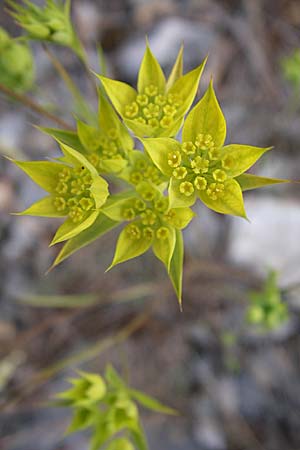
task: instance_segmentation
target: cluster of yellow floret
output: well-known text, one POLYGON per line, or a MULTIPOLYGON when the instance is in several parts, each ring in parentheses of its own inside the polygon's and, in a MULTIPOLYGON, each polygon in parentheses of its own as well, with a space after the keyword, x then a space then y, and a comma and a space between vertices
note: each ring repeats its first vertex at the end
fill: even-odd
POLYGON ((211 135, 207 134, 198 134, 194 142, 190 141, 181 143, 181 151, 171 151, 168 155, 168 165, 173 169, 172 176, 178 180, 182 180, 179 186, 180 193, 188 197, 192 195, 195 190, 201 191, 205 190, 207 194, 212 200, 216 200, 224 195, 224 182, 228 179, 227 170, 232 168, 234 162, 231 156, 221 157, 221 150, 216 148, 211 135))
POLYGON ((54 206, 58 212, 62 212, 69 216, 74 223, 80 222, 84 217, 88 211, 95 207, 95 203, 90 191, 90 189, 92 182, 92 177, 86 168, 82 166, 83 167, 74 168, 64 167, 58 175, 58 181, 55 189, 56 195, 53 201, 54 206))
POLYGON ((94 167, 101 170, 101 159, 122 159, 122 151, 120 147, 118 132, 115 128, 112 128, 108 131, 107 136, 101 136, 101 138, 97 140, 97 147, 98 145, 97 151, 92 152, 87 155, 87 159, 91 162, 94 167))
POLYGON ((176 210, 168 210, 168 199, 160 194, 153 188, 150 185, 139 190, 140 198, 129 199, 127 204, 123 206, 122 212, 122 216, 125 221, 137 220, 129 225, 126 230, 128 238, 133 239, 139 239, 143 238, 149 240, 155 237, 158 239, 166 239, 168 236, 170 231, 166 225, 171 223, 176 225, 176 210))
POLYGON ((130 119, 142 124, 146 124, 154 128, 159 127, 167 129, 171 126, 178 110, 178 107, 183 103, 179 95, 170 93, 166 95, 159 93, 159 90, 157 86, 151 84, 144 89, 144 93, 137 95, 134 101, 126 105, 124 109, 124 116, 128 119, 130 119))

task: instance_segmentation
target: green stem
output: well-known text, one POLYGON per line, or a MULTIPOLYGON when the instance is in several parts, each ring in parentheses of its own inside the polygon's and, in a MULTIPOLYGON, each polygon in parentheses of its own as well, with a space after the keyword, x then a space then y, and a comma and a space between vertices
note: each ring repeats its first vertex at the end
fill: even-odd
POLYGON ((54 115, 39 105, 33 100, 29 97, 23 94, 17 93, 1 83, 0 84, 0 92, 4 93, 7 96, 12 98, 22 104, 27 108, 31 110, 39 115, 41 115, 46 118, 53 122, 54 122, 62 128, 72 130, 73 128, 67 123, 62 119, 54 115))

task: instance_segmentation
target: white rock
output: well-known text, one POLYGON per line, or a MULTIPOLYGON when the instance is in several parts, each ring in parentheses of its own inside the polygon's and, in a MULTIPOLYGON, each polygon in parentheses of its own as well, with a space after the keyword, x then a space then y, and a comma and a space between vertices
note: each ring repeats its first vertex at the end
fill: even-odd
POLYGON ((300 247, 299 242, 300 216, 300 202, 292 199, 281 199, 268 196, 261 197, 246 198, 246 209, 251 223, 241 219, 233 218, 228 249, 228 257, 234 264, 247 266, 261 275, 265 275, 268 269, 272 268, 280 272, 280 283, 284 285, 289 283, 298 281, 300 276, 300 247))
MULTIPOLYGON (((175 17, 165 19, 150 33, 149 38, 151 49, 163 67, 171 67, 174 62, 180 47, 184 42, 185 48, 185 67, 189 67, 194 64, 195 57, 199 64, 209 51, 215 38, 215 34, 205 25, 193 24, 189 21, 175 17)), ((120 47, 117 54, 118 64, 124 75, 131 79, 135 79, 141 61, 145 50, 145 37, 141 36, 136 39, 131 40, 120 47)))

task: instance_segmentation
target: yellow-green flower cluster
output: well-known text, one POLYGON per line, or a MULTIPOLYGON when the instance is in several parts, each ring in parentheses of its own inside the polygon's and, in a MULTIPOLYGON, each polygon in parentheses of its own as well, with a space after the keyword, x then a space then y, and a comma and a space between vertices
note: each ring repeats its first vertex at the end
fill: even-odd
POLYGON ((179 189, 180 193, 188 197, 192 195, 195 191, 206 191, 207 195, 213 200, 223 197, 225 193, 224 191, 225 187, 224 182, 228 179, 227 169, 231 169, 235 161, 228 156, 224 156, 221 160, 221 152, 215 145, 211 135, 207 134, 204 135, 199 133, 194 142, 188 141, 182 143, 180 150, 175 150, 168 153, 168 164, 172 169, 172 175, 176 180, 180 180, 179 189))
POLYGON ((183 240, 181 230, 187 226, 195 215, 190 208, 199 199, 209 208, 219 213, 229 214, 246 218, 242 191, 286 181, 261 177, 245 173, 269 148, 265 148, 236 144, 225 145, 226 131, 226 122, 215 94, 212 82, 199 102, 188 112, 196 94, 205 62, 183 76, 181 48, 168 80, 147 44, 139 72, 136 90, 124 83, 100 76, 104 90, 99 89, 99 113, 88 123, 77 120, 77 131, 49 129, 45 131, 63 143, 64 156, 60 162, 16 163, 50 194, 23 213, 55 217, 66 216, 67 220, 58 230, 52 243, 68 240, 55 261, 54 266, 75 251, 120 224, 125 225, 119 236, 111 267, 143 254, 151 248, 157 258, 163 262, 174 287, 180 303, 182 290, 183 240), (109 196, 107 181, 101 177, 107 176, 117 182, 114 187, 125 181, 130 188, 109 196), (143 145, 143 149, 135 150, 133 137, 128 128, 143 145), (182 126, 182 143, 174 138, 182 126))

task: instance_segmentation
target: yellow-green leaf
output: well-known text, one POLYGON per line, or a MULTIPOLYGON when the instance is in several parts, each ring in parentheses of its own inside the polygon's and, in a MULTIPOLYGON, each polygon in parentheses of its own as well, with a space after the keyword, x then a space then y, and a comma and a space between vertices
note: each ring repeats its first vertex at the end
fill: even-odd
POLYGON ((101 81, 106 92, 111 101, 118 113, 122 116, 124 112, 124 107, 135 100, 137 93, 132 87, 125 83, 107 78, 102 76, 97 76, 101 81))
POLYGON ((151 240, 145 239, 141 234, 141 238, 135 238, 131 239, 128 235, 128 229, 134 224, 128 224, 123 230, 120 234, 117 243, 114 257, 110 267, 106 270, 110 269, 116 265, 141 255, 149 249, 151 245, 151 240))
POLYGON ((97 209, 101 207, 105 202, 107 198, 109 195, 108 184, 102 177, 98 176, 94 178, 90 188, 90 191, 95 201, 95 205, 97 209))
POLYGON ((177 295, 178 301, 179 301, 180 309, 182 308, 182 273, 183 269, 184 247, 182 233, 180 230, 176 230, 176 242, 174 250, 172 259, 170 265, 169 275, 174 288, 177 295))
POLYGON ((175 62, 173 66, 169 77, 167 81, 166 88, 168 90, 172 87, 175 82, 182 76, 183 72, 183 46, 182 44, 179 51, 175 62))
POLYGON ((241 217, 247 219, 246 213, 244 207, 244 203, 241 189, 238 183, 233 179, 228 179, 224 184, 224 195, 220 198, 213 200, 207 195, 206 191, 198 191, 199 199, 209 208, 219 213, 223 214, 227 214, 241 217))
POLYGON ((51 196, 47 196, 39 200, 30 206, 30 207, 23 211, 19 213, 15 213, 14 215, 28 215, 32 216, 49 217, 62 217, 66 215, 66 213, 60 212, 59 213, 55 207, 54 208, 53 199, 55 199, 51 196))
POLYGON ((59 242, 63 242, 64 241, 72 238, 80 233, 92 225, 95 221, 99 214, 99 211, 94 211, 81 222, 79 223, 74 223, 71 219, 67 219, 58 229, 50 245, 51 246, 59 242))
POLYGON ((176 237, 175 230, 173 227, 168 227, 168 231, 169 231, 168 235, 165 239, 161 239, 155 238, 153 241, 153 251, 156 257, 162 261, 166 268, 169 274, 170 264, 173 254, 175 246, 176 237))
POLYGON ((181 152, 181 146, 179 142, 171 138, 164 138, 160 137, 158 138, 154 138, 140 139, 143 144, 146 151, 152 160, 154 164, 158 167, 161 172, 167 176, 171 176, 173 171, 173 170, 168 163, 168 157, 169 153, 174 152, 181 152))
POLYGON ((175 209, 170 209, 164 218, 169 224, 178 229, 183 229, 188 225, 195 215, 195 213, 189 208, 173 208, 175 209))
POLYGON ((206 58, 198 67, 179 78, 171 87, 168 92, 170 94, 179 95, 182 100, 182 104, 178 107, 177 116, 179 115, 181 117, 187 112, 193 102, 197 92, 200 79, 204 68, 206 63, 206 58))
POLYGON ((60 163, 45 161, 22 161, 10 160, 13 162, 21 169, 36 183, 45 190, 50 193, 54 193, 57 185, 58 175, 61 171, 64 166, 60 163))
POLYGON ((134 146, 134 142, 132 138, 127 129, 120 120, 115 111, 103 93, 99 90, 99 121, 100 129, 106 133, 106 134, 114 130, 116 131, 117 138, 120 143, 123 150, 128 151, 132 150, 134 146))
POLYGON ((266 152, 272 149, 272 147, 264 148, 250 146, 248 145, 232 144, 226 146, 222 148, 221 153, 221 157, 226 165, 226 172, 230 177, 235 177, 241 174, 247 170, 266 152))
POLYGON ((119 225, 119 222, 114 221, 102 214, 99 214, 94 223, 89 227, 76 236, 66 242, 59 253, 52 265, 52 268, 56 266, 74 253, 78 250, 91 243, 119 225))
POLYGON ((159 93, 163 94, 165 91, 165 87, 166 83, 164 74, 157 60, 151 51, 149 47, 148 43, 147 43, 145 52, 139 70, 137 87, 139 93, 144 93, 145 87, 152 85, 157 86, 159 93))
POLYGON ((212 82, 211 82, 206 92, 202 98, 188 115, 183 127, 183 141, 190 141, 194 142, 198 134, 210 134, 217 148, 223 145, 226 137, 226 122, 215 94, 212 82))

